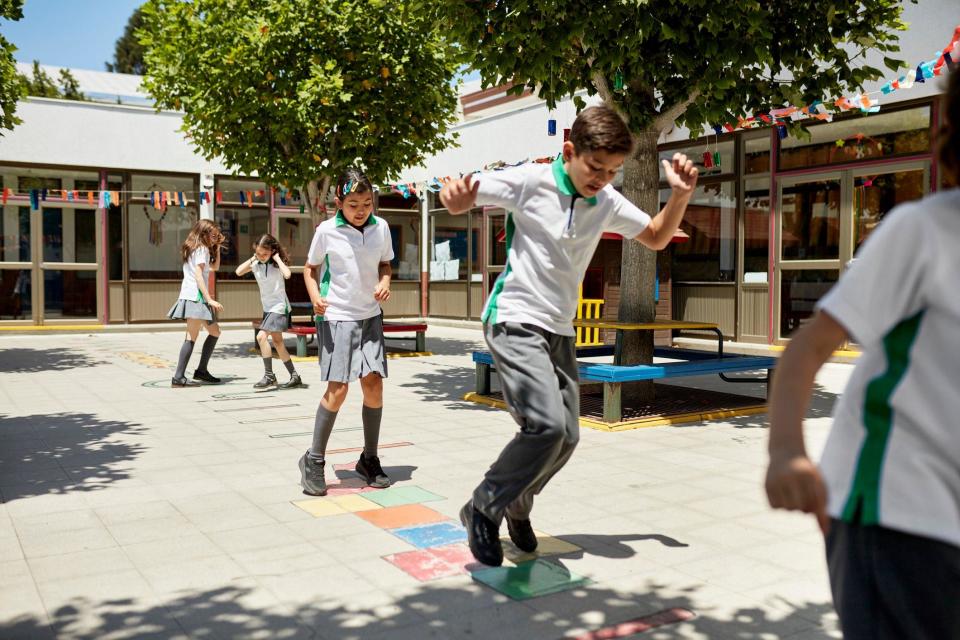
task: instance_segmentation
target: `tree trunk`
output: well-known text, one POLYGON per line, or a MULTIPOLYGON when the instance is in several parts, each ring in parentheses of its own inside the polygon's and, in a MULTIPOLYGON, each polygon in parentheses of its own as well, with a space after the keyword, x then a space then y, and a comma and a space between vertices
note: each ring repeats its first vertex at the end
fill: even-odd
POLYGON ((308 182, 300 188, 301 198, 304 203, 305 210, 310 214, 312 222, 315 227, 327 218, 326 196, 330 186, 331 180, 330 176, 322 176, 322 181, 312 180, 308 182))
MULTIPOLYGON (((655 288, 656 252, 626 237, 623 242, 618 320, 624 322, 651 322, 656 316, 655 288)), ((659 176, 657 144, 659 132, 647 131, 635 135, 635 152, 624 164, 624 171, 622 192, 625 197, 653 217, 660 210, 658 186, 659 176)), ((623 364, 650 364, 653 359, 653 331, 624 331, 621 354, 623 364)), ((622 396, 625 403, 650 402, 654 396, 653 381, 642 381, 623 385, 622 396)))

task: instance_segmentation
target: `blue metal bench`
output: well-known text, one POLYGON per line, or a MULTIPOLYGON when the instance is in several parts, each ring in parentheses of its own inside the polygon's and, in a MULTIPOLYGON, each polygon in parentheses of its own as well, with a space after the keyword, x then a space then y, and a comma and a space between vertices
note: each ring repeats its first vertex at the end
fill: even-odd
MULTIPOLYGON (((582 382, 595 382, 603 384, 604 422, 619 422, 622 418, 621 391, 622 383, 629 382, 711 374, 716 373, 727 382, 764 382, 769 390, 769 383, 777 359, 769 356, 752 356, 728 354, 670 348, 656 348, 653 356, 678 360, 674 362, 622 366, 602 363, 578 362, 579 377, 582 382), (765 370, 765 377, 728 377, 726 373, 765 370)), ((495 368, 492 356, 489 352, 472 352, 476 370, 476 388, 479 395, 490 395, 490 375, 495 368)), ((578 357, 613 355, 613 347, 593 347, 577 350, 578 357)))

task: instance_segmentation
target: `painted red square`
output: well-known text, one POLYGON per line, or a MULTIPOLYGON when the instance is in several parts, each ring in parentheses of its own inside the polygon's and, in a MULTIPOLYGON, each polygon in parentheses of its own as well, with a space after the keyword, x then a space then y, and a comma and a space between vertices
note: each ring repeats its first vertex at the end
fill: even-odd
POLYGON ((410 551, 384 556, 384 559, 418 580, 422 582, 469 573, 467 566, 476 563, 469 550, 465 545, 456 544, 440 547, 410 551))

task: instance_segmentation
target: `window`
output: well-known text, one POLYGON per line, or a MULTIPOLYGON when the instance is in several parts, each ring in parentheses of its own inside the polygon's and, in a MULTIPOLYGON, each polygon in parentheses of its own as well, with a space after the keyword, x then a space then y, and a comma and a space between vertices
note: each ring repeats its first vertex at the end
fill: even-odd
POLYGON ((758 174, 770 172, 770 140, 769 133, 765 132, 765 135, 758 137, 744 138, 744 174, 758 174))
POLYGON ((216 191, 222 194, 222 203, 241 205, 249 202, 255 205, 267 205, 269 193, 267 186, 263 181, 225 178, 218 178, 216 182, 216 191))
POLYGON ((770 203, 769 179, 747 179, 744 183, 744 265, 743 283, 748 284, 768 283, 770 203))
POLYGON ((5 206, 0 214, 0 262, 31 262, 30 223, 30 207, 18 206, 5 206))
POLYGON ((198 219, 198 212, 196 200, 196 179, 192 176, 164 176, 136 174, 131 177, 132 193, 128 205, 128 260, 131 279, 168 279, 179 280, 182 276, 182 260, 180 249, 190 230, 198 219), (150 193, 158 191, 172 194, 182 192, 187 200, 185 205, 171 204, 161 211, 158 203, 150 204, 150 193))
POLYGON ((228 208, 218 205, 215 214, 215 221, 225 237, 225 242, 221 249, 221 266, 217 278, 224 279, 236 279, 235 270, 239 264, 253 255, 254 245, 262 235, 269 233, 269 212, 265 207, 257 208, 238 207, 234 208, 228 208))
POLYGON ((388 222, 393 246, 394 258, 391 264, 393 271, 393 279, 397 280, 420 281, 420 245, 421 227, 419 213, 404 213, 382 212, 377 213, 388 222))
POLYGON ((432 224, 430 281, 457 280, 466 280, 468 271, 468 248, 472 246, 473 270, 480 276, 479 251, 479 230, 472 223, 475 216, 471 214, 453 216, 448 213, 437 213, 432 215, 432 224), (468 232, 472 235, 468 242, 468 232))
POLYGON ((838 279, 839 271, 835 270, 821 270, 784 270, 781 275, 780 337, 784 339, 808 322, 814 313, 815 304, 831 289, 838 279))
POLYGON ((840 178, 821 179, 783 187, 781 207, 782 219, 782 260, 802 260, 835 259, 839 257, 841 188, 840 178))
POLYGON ((301 267, 305 265, 315 228, 309 215, 289 215, 283 214, 278 216, 278 230, 277 239, 287 250, 290 257, 290 266, 296 266, 301 267))
POLYGON ((664 180, 663 169, 660 160, 671 160, 674 154, 678 152, 686 154, 699 170, 701 176, 733 173, 735 168, 734 161, 734 143, 732 139, 718 142, 717 136, 710 136, 684 146, 662 149, 659 152, 658 166, 661 180, 664 180), (714 159, 714 152, 720 152, 720 164, 716 163, 714 159), (710 155, 709 166, 706 166, 705 152, 710 155))
MULTIPOLYGON (((698 185, 687 210, 680 228, 690 236, 689 240, 676 244, 673 252, 672 277, 675 282, 734 282, 735 272, 736 205, 733 181, 698 185)), ((671 193, 667 188, 661 191, 661 201, 665 202, 671 193)))
POLYGON ((839 119, 828 125, 813 125, 809 127, 810 139, 802 139, 792 136, 781 141, 778 164, 780 171, 823 165, 838 164, 917 154, 929 154, 931 147, 930 106, 924 106, 911 109, 882 113, 868 116, 856 115, 839 119))

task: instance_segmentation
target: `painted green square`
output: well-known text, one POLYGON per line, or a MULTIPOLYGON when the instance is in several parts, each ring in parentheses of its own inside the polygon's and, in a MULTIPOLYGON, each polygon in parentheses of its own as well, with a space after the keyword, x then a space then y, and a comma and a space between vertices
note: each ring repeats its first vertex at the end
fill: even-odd
POLYGON ((384 507, 389 507, 435 501, 443 500, 443 497, 416 486, 401 486, 399 487, 392 487, 382 490, 365 493, 364 497, 384 507))
POLYGON ((541 559, 520 564, 514 567, 490 567, 471 572, 474 579, 515 600, 529 599, 584 586, 590 583, 588 578, 572 573, 560 564, 541 559))

